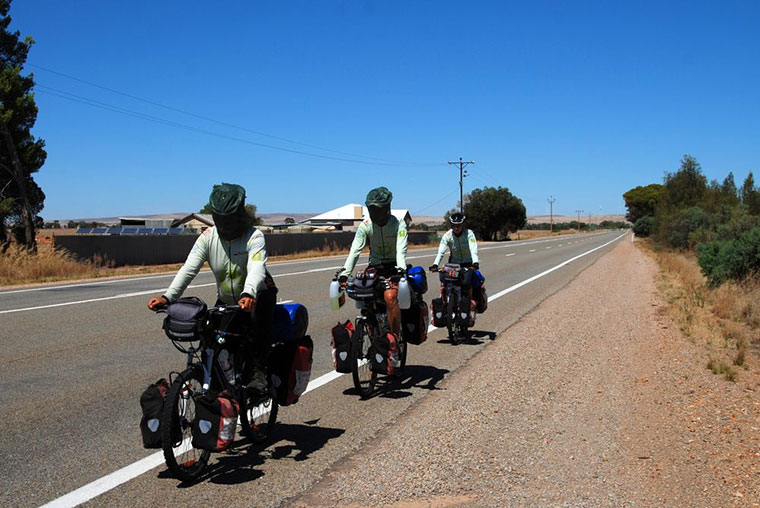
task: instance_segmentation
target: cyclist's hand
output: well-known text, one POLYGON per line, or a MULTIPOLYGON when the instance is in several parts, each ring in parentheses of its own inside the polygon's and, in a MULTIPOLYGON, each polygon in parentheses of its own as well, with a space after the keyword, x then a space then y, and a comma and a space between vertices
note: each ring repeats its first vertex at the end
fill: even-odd
POLYGON ((251 312, 254 308, 256 303, 254 298, 247 296, 243 296, 238 300, 238 304, 243 311, 247 312, 251 312))
POLYGON ((473 263, 472 266, 474 270, 479 270, 479 263, 477 262, 475 263, 473 263))
POLYGON ((430 272, 438 272, 439 270, 439 268, 437 264, 434 264, 430 266, 429 269, 430 272))
POLYGON ((156 311, 165 308, 169 304, 168 300, 164 295, 159 297, 154 297, 149 299, 148 304, 148 308, 153 311, 156 311))

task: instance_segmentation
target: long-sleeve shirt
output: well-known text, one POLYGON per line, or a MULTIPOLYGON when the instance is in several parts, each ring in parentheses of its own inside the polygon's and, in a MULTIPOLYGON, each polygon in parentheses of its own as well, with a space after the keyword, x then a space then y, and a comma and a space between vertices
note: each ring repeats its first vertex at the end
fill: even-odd
POLYGON ((449 262, 458 264, 469 263, 479 263, 477 248, 477 242, 474 234, 470 229, 466 229, 458 236, 454 235, 453 230, 448 230, 442 237, 440 242, 438 252, 434 264, 439 265, 447 249, 450 250, 449 262))
POLYGON ((172 303, 180 297, 207 260, 216 279, 218 299, 228 304, 235 304, 244 293, 255 297, 258 291, 266 288, 267 271, 266 266, 267 256, 263 232, 254 227, 249 228, 248 232, 230 241, 220 238, 215 226, 205 230, 197 239, 184 264, 176 275, 164 296, 172 303))
POLYGON ((405 222, 399 220, 392 215, 384 226, 379 226, 366 219, 359 225, 341 275, 351 275, 355 267, 362 249, 369 243, 370 250, 369 265, 374 266, 389 264, 402 268, 406 268, 406 258, 408 237, 405 222))

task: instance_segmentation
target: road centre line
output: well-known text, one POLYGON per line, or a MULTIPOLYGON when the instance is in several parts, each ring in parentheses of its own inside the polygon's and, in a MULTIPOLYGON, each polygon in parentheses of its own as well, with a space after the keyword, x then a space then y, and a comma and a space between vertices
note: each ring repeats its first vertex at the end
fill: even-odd
POLYGON ((506 254, 505 257, 508 257, 516 255, 516 253, 508 253, 510 254, 506 254))
MULTIPOLYGON (((159 288, 104 297, 75 301, 39 306, 16 309, 1 310, 0 315, 19 312, 37 310, 104 301, 151 294, 163 293, 167 288, 159 288)), ((0 292, 0 296, 14 292, 33 291, 48 289, 73 287, 97 284, 103 284, 129 280, 139 280, 173 276, 175 274, 166 274, 166 275, 142 277, 133 279, 120 279, 95 283, 86 283, 64 286, 41 288, 32 288, 25 290, 18 290, 6 292, 0 292)), ((275 277, 282 277, 327 271, 338 270, 341 266, 335 266, 331 267, 319 268, 302 271, 280 274, 276 274, 275 277)), ((212 283, 200 284, 188 286, 189 289, 212 286, 216 282, 212 283)), ((517 246, 511 243, 508 245, 503 245, 481 249, 482 250, 498 248, 504 248, 517 246)), ((428 257, 433 254, 409 257, 406 259, 415 259, 424 257, 428 257)), ((535 249, 529 251, 535 253, 535 249)))
MULTIPOLYGON (((0 296, 17 293, 41 291, 61 289, 90 286, 97 286, 122 282, 127 282, 171 277, 175 277, 176 272, 171 273, 130 278, 120 278, 107 280, 93 279, 91 281, 68 284, 11 290, 7 291, 0 291, 0 296)), ((482 247, 478 250, 487 250, 520 246, 559 240, 558 238, 534 241, 524 241, 520 243, 511 242, 507 245, 503 245, 482 247)), ((268 266, 281 266, 314 262, 330 259, 334 257, 341 259, 345 256, 332 256, 323 258, 312 258, 304 260, 273 262, 269 263, 268 266)), ((431 250, 430 254, 415 256, 408 256, 407 259, 415 259, 428 257, 435 254, 435 248, 428 248, 431 250)), ((295 272, 291 274, 298 274, 308 273, 311 271, 321 271, 322 269, 308 270, 310 271, 295 272)), ((276 276, 283 276, 290 275, 290 272, 285 274, 272 274, 276 276)), ((210 270, 203 270, 198 273, 210 273, 210 270)))
MULTIPOLYGON (((157 452, 153 454, 81 487, 42 506, 42 508, 66 508, 73 507, 86 502, 161 465, 164 461, 163 452, 157 452)), ((489 303, 534 281, 580 258, 611 244, 625 236, 627 232, 606 243, 563 262, 558 265, 499 292, 488 298, 489 303)), ((308 384, 304 394, 316 389, 345 375, 333 370, 315 379, 308 384)), ((438 329, 431 324, 427 332, 438 329)))

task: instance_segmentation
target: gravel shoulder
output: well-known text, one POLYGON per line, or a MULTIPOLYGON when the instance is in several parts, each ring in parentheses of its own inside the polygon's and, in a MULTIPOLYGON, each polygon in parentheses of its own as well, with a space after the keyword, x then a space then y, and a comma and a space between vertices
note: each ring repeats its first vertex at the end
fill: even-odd
POLYGON ((760 379, 755 358, 736 384, 710 373, 703 353, 681 335, 662 310, 663 304, 655 286, 658 270, 654 261, 629 241, 624 241, 500 336, 391 425, 377 433, 378 437, 336 468, 302 496, 289 501, 288 506, 392 506, 396 508, 484 506, 760 506, 760 379))

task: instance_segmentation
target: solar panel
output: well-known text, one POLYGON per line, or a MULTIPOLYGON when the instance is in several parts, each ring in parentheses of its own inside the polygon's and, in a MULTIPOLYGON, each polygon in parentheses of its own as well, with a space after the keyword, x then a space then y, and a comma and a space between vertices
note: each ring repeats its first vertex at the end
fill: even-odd
POLYGON ((93 228, 91 232, 93 234, 105 234, 107 228, 99 227, 95 227, 97 228, 93 228))
POLYGON ((130 235, 137 234, 138 227, 123 227, 121 233, 123 235, 130 235))
POLYGON ((162 227, 160 228, 154 228, 153 233, 154 234, 158 234, 163 235, 168 234, 169 230, 169 228, 162 227))
POLYGON ((119 235, 120 233, 122 228, 120 227, 111 227, 106 230, 106 234, 113 235, 119 235))
POLYGON ((142 227, 137 229, 137 234, 142 235, 152 234, 153 228, 148 228, 142 227))
POLYGON ((75 232, 78 234, 89 234, 92 232, 92 228, 80 228, 75 232))
POLYGON ((183 233, 183 228, 178 228, 180 227, 176 228, 170 228, 168 232, 168 234, 173 235, 178 235, 183 233))

